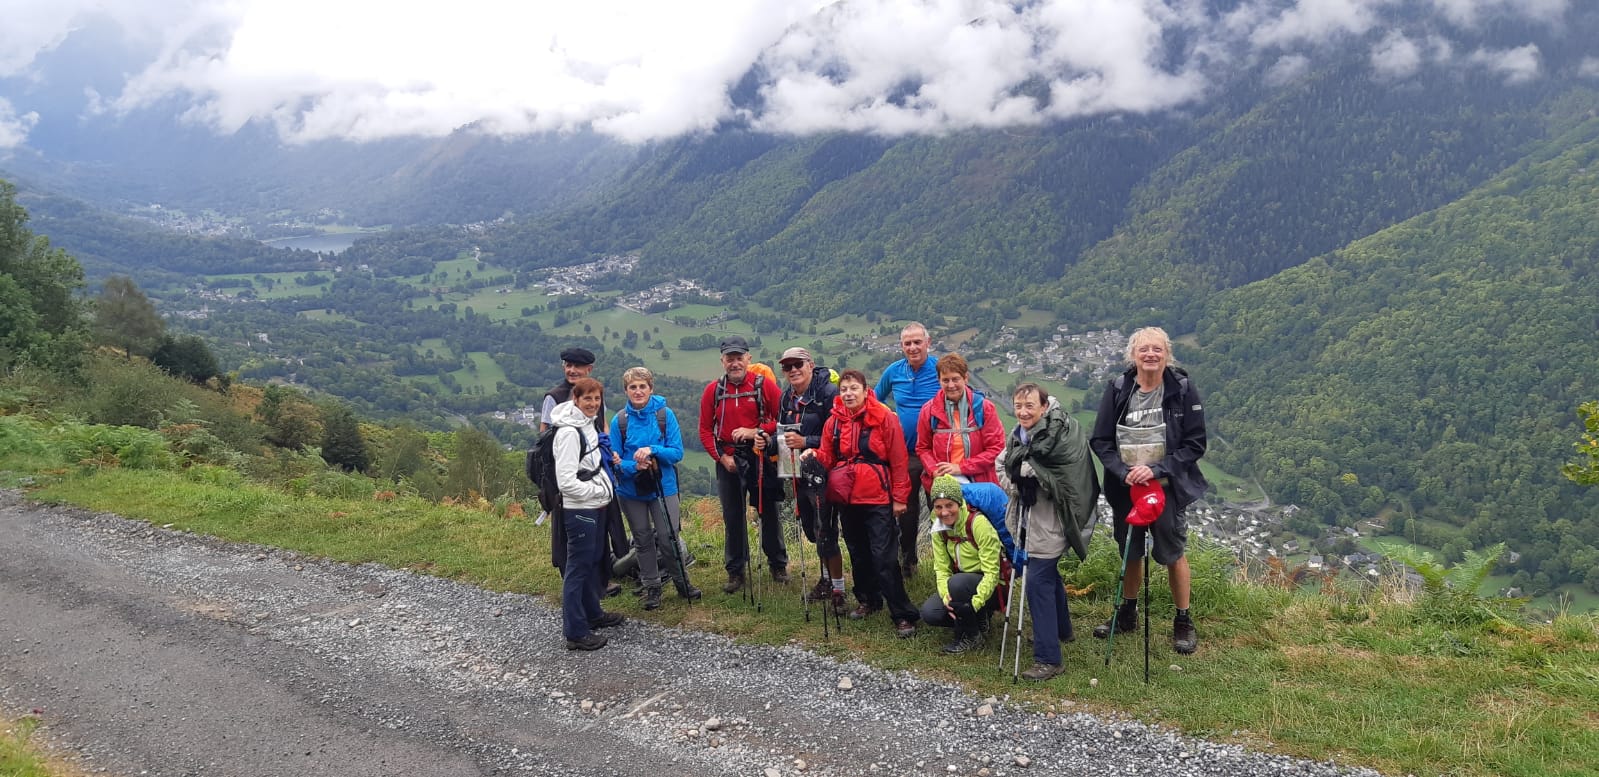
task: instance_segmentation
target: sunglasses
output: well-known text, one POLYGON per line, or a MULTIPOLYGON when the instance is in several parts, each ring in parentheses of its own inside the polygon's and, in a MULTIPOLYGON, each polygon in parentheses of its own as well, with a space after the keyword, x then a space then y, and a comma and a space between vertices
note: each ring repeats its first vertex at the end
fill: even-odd
POLYGON ((798 362, 794 363, 787 363, 779 365, 784 372, 786 372, 799 370, 805 364, 802 362, 798 362))

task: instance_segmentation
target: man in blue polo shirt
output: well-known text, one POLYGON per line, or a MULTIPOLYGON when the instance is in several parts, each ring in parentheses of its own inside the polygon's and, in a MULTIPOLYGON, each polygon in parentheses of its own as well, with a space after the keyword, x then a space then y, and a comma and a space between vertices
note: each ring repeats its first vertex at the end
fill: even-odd
POLYGON ((923 465, 915 452, 920 409, 937 394, 941 387, 936 369, 937 359, 929 355, 930 339, 924 325, 914 321, 902 329, 900 342, 904 358, 894 362, 886 368, 875 388, 877 399, 894 408, 902 426, 909 454, 908 468, 912 486, 906 510, 900 517, 900 558, 903 576, 908 579, 914 576, 918 562, 917 543, 919 532, 924 523, 921 517, 923 465))

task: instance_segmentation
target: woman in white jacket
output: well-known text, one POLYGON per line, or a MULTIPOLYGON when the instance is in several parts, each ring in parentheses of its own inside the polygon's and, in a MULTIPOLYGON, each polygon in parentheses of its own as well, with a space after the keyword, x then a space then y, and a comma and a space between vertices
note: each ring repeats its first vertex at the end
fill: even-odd
POLYGON ((562 589, 563 631, 567 648, 573 650, 593 650, 606 646, 607 639, 593 630, 621 624, 623 615, 603 612, 600 601, 605 578, 600 568, 604 546, 604 511, 615 495, 614 483, 602 460, 602 451, 593 421, 603 406, 603 387, 596 379, 584 378, 574 382, 570 401, 556 405, 551 412, 551 425, 557 428, 552 447, 556 479, 562 497, 567 556, 562 589))

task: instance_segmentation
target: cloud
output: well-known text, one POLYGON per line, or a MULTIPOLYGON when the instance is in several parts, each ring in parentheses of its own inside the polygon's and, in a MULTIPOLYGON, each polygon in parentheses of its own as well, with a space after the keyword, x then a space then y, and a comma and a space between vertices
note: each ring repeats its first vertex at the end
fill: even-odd
POLYGON ((1506 84, 1521 84, 1537 78, 1540 72, 1539 48, 1535 45, 1530 44, 1510 49, 1478 49, 1468 57, 1468 61, 1486 68, 1491 72, 1502 75, 1506 84))
POLYGON ((1451 23, 1468 28, 1476 28, 1483 19, 1499 14, 1513 14, 1520 17, 1551 24, 1557 22, 1566 12, 1569 4, 1568 0, 1431 0, 1431 4, 1451 23))
POLYGON ((1396 31, 1391 33, 1372 49, 1371 58, 1372 67, 1381 75, 1388 78, 1401 79, 1414 74, 1422 63, 1422 53, 1419 46, 1403 33, 1396 31))
POLYGON ((1581 62, 1578 69, 1578 75, 1587 78, 1599 78, 1599 57, 1586 57, 1581 62))
POLYGON ((21 146, 26 139, 29 132, 39 119, 39 115, 35 112, 28 112, 19 115, 12 104, 4 98, 0 96, 0 150, 11 149, 21 146))
MULTIPOLYGON (((180 107, 181 118, 229 134, 252 122, 269 122, 286 142, 443 135, 464 127, 505 135, 593 130, 634 143, 710 131, 731 122, 779 133, 858 131, 894 135, 1025 125, 1083 116, 1163 111, 1200 101, 1222 80, 1257 65, 1270 85, 1286 83, 1349 45, 1369 46, 1374 72, 1400 78, 1429 62, 1450 62, 1452 43, 1430 30, 1479 24, 1493 16, 1516 14, 1553 23, 1566 13, 1569 0, 1241 0, 1218 17, 1210 0, 703 0, 685 4, 646 0, 454 0, 448 5, 359 0, 12 0, 0 39, 0 78, 45 78, 39 58, 90 23, 115 25, 145 53, 118 87, 85 91, 82 113, 92 118, 180 107)), ((1537 50, 1480 51, 1468 60, 1518 83, 1538 75, 1537 50)))

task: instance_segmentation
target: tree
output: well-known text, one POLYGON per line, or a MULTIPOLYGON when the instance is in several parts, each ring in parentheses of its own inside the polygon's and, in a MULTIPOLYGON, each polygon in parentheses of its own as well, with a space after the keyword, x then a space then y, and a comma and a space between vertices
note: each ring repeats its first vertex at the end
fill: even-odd
POLYGON ((48 367, 66 367, 75 363, 82 351, 86 336, 81 305, 75 297, 76 291, 83 286, 83 271, 77 260, 59 249, 51 249, 46 238, 32 234, 25 226, 28 216, 25 209, 14 202, 14 187, 0 179, 0 369, 27 362, 48 367))
POLYGON ((264 390, 263 399, 256 411, 268 429, 266 439, 276 447, 301 450, 317 441, 321 437, 316 410, 297 390, 281 386, 269 386, 264 390))
POLYGON ((325 461, 346 471, 365 472, 370 465, 370 456, 365 440, 360 431, 358 422, 353 412, 342 404, 333 403, 323 407, 322 412, 323 429, 320 453, 325 461))
POLYGON ((1584 424, 1584 432, 1580 440, 1573 444, 1578 453, 1578 459, 1562 466, 1562 474, 1576 484, 1591 486, 1599 485, 1599 401, 1585 403, 1579 407, 1578 413, 1584 424))
POLYGON ((124 350, 125 357, 130 359, 135 350, 144 355, 151 354, 159 344, 165 326, 154 306, 130 277, 114 275, 108 278, 95 305, 95 320, 97 336, 101 341, 124 350))
POLYGON ((451 459, 446 480, 446 491, 453 496, 464 498, 474 495, 492 499, 504 494, 514 492, 518 473, 503 455, 501 446, 494 438, 484 431, 469 427, 456 431, 454 453, 451 459))
POLYGON ((195 384, 203 384, 213 377, 221 378, 222 374, 215 357, 202 338, 194 335, 187 335, 177 338, 165 334, 151 357, 152 362, 174 376, 184 378, 195 384))

